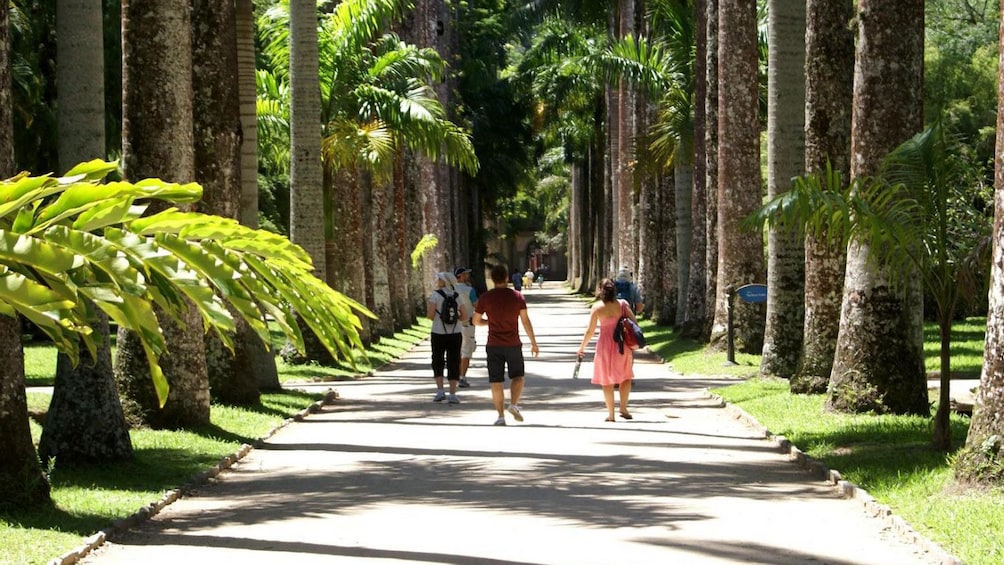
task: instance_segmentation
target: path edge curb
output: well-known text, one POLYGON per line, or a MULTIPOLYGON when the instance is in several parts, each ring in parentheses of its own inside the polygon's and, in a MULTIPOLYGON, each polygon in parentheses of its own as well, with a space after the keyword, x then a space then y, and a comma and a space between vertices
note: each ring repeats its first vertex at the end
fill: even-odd
POLYGON ((824 481, 838 490, 842 497, 860 502, 866 513, 873 518, 880 519, 902 541, 917 546, 939 560, 942 565, 965 565, 963 561, 947 551, 941 546, 915 530, 902 517, 895 515, 890 507, 879 502, 864 489, 853 483, 844 479, 838 470, 830 469, 823 463, 809 456, 782 435, 774 434, 754 417, 738 406, 730 403, 720 396, 705 388, 705 393, 719 404, 732 417, 763 436, 792 461, 815 477, 824 481))
POLYGON ((251 444, 241 444, 235 452, 220 459, 216 464, 197 474, 182 486, 168 491, 158 500, 144 506, 129 516, 114 521, 111 525, 84 539, 81 545, 60 556, 48 561, 48 565, 73 565, 103 545, 112 536, 126 532, 156 515, 168 506, 196 488, 205 484, 247 456, 253 448, 258 446, 291 423, 301 421, 311 414, 318 412, 326 405, 334 403, 339 397, 336 390, 329 388, 324 394, 323 398, 314 402, 299 412, 281 422, 251 444))

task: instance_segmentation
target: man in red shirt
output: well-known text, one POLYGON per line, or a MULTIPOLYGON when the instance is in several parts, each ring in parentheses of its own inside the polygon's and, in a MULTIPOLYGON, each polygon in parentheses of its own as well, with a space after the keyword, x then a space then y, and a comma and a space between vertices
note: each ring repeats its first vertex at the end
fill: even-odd
POLYGON ((508 410, 517 421, 524 421, 518 403, 523 389, 525 370, 518 324, 520 320, 531 344, 531 352, 534 357, 540 355, 527 310, 526 300, 521 293, 508 288, 508 267, 498 264, 491 268, 491 277, 494 287, 479 298, 475 307, 474 324, 478 326, 488 325, 489 330, 486 348, 486 358, 493 403, 498 415, 495 425, 506 425, 504 403, 504 384, 507 366, 510 383, 510 402, 508 410))

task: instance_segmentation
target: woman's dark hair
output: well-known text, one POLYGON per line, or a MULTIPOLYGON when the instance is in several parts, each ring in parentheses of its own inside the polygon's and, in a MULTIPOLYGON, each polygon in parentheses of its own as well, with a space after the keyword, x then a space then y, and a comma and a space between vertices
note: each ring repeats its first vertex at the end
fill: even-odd
POLYGON ((613 280, 606 278, 599 283, 597 294, 597 298, 603 302, 612 302, 616 300, 616 288, 613 280))

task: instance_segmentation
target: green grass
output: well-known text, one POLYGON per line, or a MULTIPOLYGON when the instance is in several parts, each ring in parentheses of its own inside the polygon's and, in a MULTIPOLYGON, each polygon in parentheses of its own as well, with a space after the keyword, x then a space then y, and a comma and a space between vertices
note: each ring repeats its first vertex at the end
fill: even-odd
MULTIPOLYGON (((55 508, 28 512, 0 513, 0 565, 45 563, 78 547, 83 539, 162 497, 165 492, 181 486, 225 456, 235 453, 243 443, 252 443, 321 397, 317 394, 289 391, 275 394, 263 394, 259 406, 242 408, 217 405, 212 406, 210 425, 199 429, 183 431, 134 430, 130 432, 135 454, 134 461, 78 469, 55 467, 50 475, 55 508)), ((287 365, 279 359, 280 380, 284 383, 343 380, 357 377, 398 357, 428 335, 430 323, 423 319, 419 324, 371 346, 366 357, 359 357, 356 372, 348 367, 327 368, 316 365, 287 365)), ((35 386, 52 385, 56 354, 53 348, 44 344, 29 344, 25 349, 26 373, 30 372, 29 384, 35 386)), ((45 412, 51 397, 47 393, 29 392, 27 396, 30 412, 45 412)), ((32 420, 31 425, 33 439, 36 445, 43 429, 32 420)))
MULTIPOLYGON (((921 533, 970 565, 990 565, 1004 562, 1004 490, 975 491, 963 489, 954 483, 951 466, 952 455, 931 449, 932 418, 911 416, 848 415, 828 412, 824 409, 825 395, 791 395, 786 380, 751 378, 736 384, 713 391, 753 416, 773 434, 784 436, 810 456, 841 472, 843 477, 864 489, 921 533)), ((953 372, 968 378, 978 378, 983 346, 984 320, 974 318, 956 326, 953 348, 953 372)), ((704 374, 724 374, 717 354, 706 354, 693 344, 671 338, 656 346, 665 352, 680 354, 680 358, 668 357, 675 368, 684 372, 704 374)), ((954 445, 961 447, 968 429, 969 418, 953 414, 951 424, 954 445)), ((937 370, 937 331, 929 326, 926 334, 928 355, 934 357, 933 370, 937 370)), ((740 363, 754 369, 759 361, 755 356, 740 363)))
MULTIPOLYGON (((979 379, 982 366, 986 317, 969 317, 964 320, 954 322, 952 328, 951 361, 951 372, 953 378, 960 378, 979 379)), ((933 324, 925 324, 925 367, 929 374, 940 372, 940 346, 937 326, 933 324)))

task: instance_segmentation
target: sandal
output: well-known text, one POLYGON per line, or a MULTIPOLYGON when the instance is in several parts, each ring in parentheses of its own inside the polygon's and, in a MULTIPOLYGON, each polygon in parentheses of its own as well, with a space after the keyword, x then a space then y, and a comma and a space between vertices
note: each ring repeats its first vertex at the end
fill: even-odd
POLYGON ((605 422, 614 422, 616 421, 615 418, 613 418, 609 417, 605 419, 605 422))
POLYGON ((623 411, 619 413, 621 417, 627 420, 631 420, 634 418, 633 417, 629 412, 623 411))

